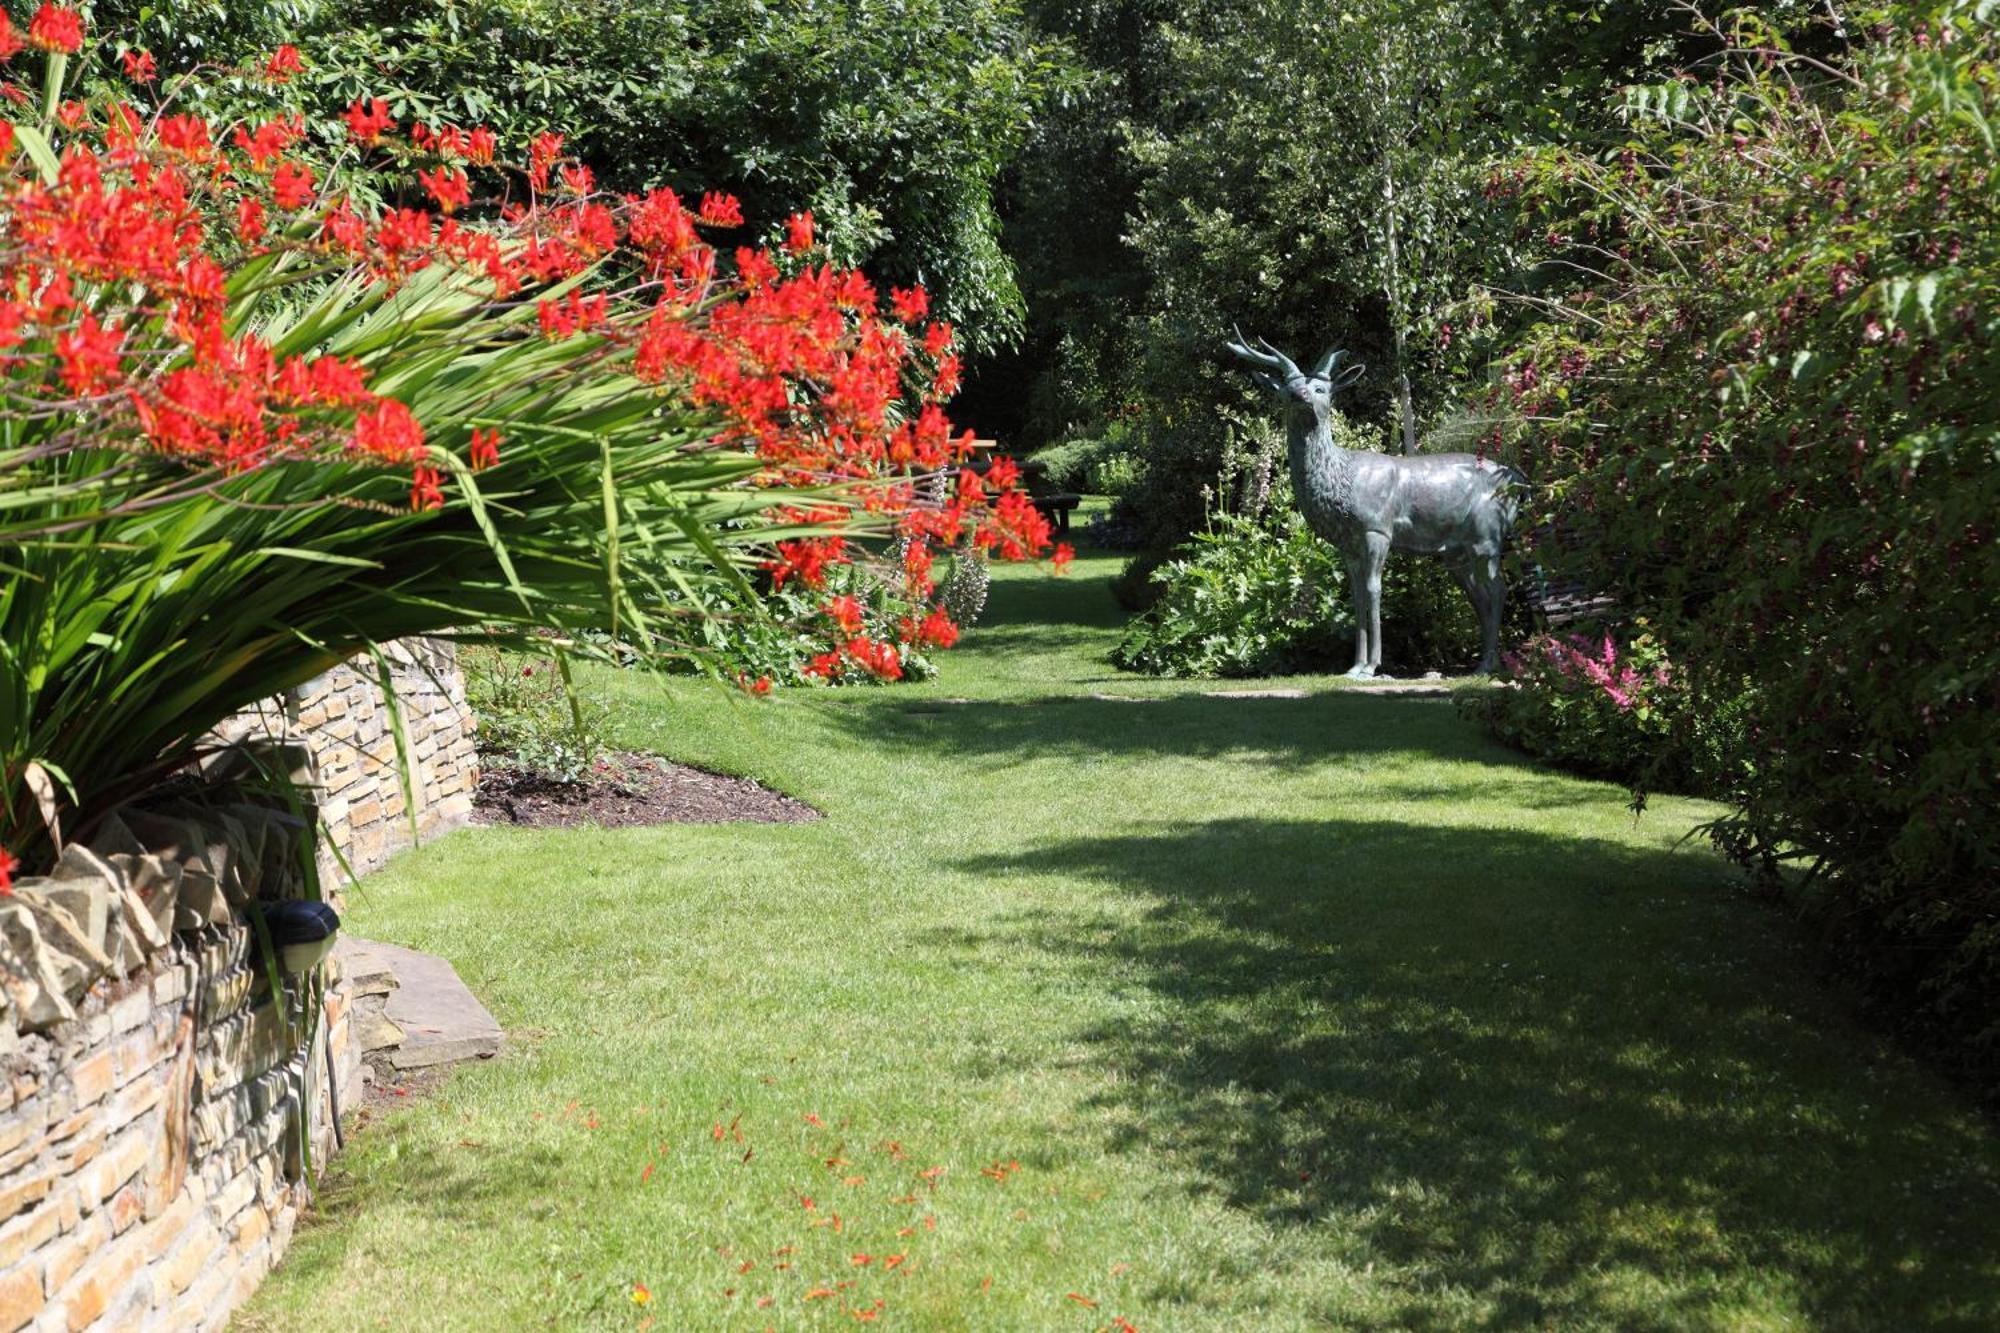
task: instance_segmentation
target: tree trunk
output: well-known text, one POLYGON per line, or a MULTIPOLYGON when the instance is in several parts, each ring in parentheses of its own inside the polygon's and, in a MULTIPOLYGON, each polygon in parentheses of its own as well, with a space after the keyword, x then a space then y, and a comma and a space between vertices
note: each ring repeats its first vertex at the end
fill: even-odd
POLYGON ((1417 447, 1411 388, 1407 369, 1406 346, 1407 309, 1402 290, 1400 262, 1399 227, 1393 158, 1385 128, 1381 151, 1381 161, 1386 252, 1385 293, 1388 298, 1392 331, 1398 406, 1404 454, 1415 454, 1417 447))

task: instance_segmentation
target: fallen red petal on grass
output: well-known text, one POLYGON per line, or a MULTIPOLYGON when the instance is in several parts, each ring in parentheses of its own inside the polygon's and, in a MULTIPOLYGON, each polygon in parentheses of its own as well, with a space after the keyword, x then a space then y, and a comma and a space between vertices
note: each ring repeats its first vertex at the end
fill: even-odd
POLYGON ((914 1205, 917 1201, 917 1197, 913 1194, 893 1198, 889 1200, 890 1203, 901 1205, 914 1205))
POLYGON ((990 1291, 994 1280, 990 1275, 983 1279, 981 1286, 982 1293, 990 1291))
POLYGON ((762 1309, 770 1307, 774 1302, 776 1298, 769 1296, 757 1298, 756 1304, 756 1308, 762 1309))
POLYGON ((821 1287, 812 1289, 805 1294, 801 1301, 810 1301, 829 1298, 838 1294, 834 1289, 821 1287))
POLYGON ((804 1122, 815 1127, 823 1127, 823 1121, 816 1114, 810 1113, 806 1113, 803 1118, 804 1122))
POLYGON ((1136 1325, 1122 1317, 1115 1317, 1112 1326, 1114 1333, 1140 1333, 1136 1325))
POLYGON ((866 1322, 873 1322, 879 1318, 885 1302, 878 1299, 873 1306, 866 1309, 858 1308, 852 1308, 848 1311, 857 1321, 866 1322))
POLYGON ((907 1255, 903 1253, 898 1253, 892 1255, 884 1256, 881 1262, 885 1271, 894 1269, 900 1266, 906 1261, 907 1255))
POLYGON ((857 1187, 866 1183, 866 1176, 855 1175, 844 1178, 842 1184, 848 1187, 857 1187))
POLYGON ((1096 1308, 1098 1303, 1094 1300, 1075 1292, 1068 1292, 1065 1298, 1086 1308, 1096 1308))
POLYGON ((738 1267, 737 1271, 739 1275, 746 1274, 755 1268, 755 1261, 751 1260, 746 1260, 738 1267))
POLYGON ((643 1168, 640 1178, 640 1183, 644 1184, 649 1181, 654 1171, 654 1165, 649 1163, 643 1168))
POLYGON ((948 1168, 942 1165, 938 1165, 929 1168, 919 1173, 921 1178, 934 1184, 939 1179, 946 1173, 948 1168))
POLYGON ((867 1266, 873 1262, 874 1256, 863 1253, 851 1255, 850 1260, 853 1265, 858 1266, 867 1266))

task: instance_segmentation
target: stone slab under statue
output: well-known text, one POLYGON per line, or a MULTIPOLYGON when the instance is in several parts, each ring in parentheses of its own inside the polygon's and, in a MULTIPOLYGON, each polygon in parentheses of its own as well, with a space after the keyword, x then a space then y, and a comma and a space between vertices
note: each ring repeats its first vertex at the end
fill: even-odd
POLYGON ((1308 373, 1262 339, 1254 347, 1239 333, 1228 349, 1258 369, 1258 381, 1279 395, 1285 410, 1289 468, 1296 503, 1313 531, 1336 548, 1345 562, 1356 621, 1356 658, 1349 677, 1375 677, 1381 664, 1381 592, 1383 568, 1391 551, 1438 556, 1446 560, 1478 617, 1484 642, 1478 673, 1489 674, 1496 663, 1505 590, 1500 561, 1528 479, 1512 467, 1468 453, 1393 455, 1345 449, 1335 443, 1329 424, 1334 396, 1362 376, 1360 364, 1342 368, 1346 353, 1333 349, 1308 373))

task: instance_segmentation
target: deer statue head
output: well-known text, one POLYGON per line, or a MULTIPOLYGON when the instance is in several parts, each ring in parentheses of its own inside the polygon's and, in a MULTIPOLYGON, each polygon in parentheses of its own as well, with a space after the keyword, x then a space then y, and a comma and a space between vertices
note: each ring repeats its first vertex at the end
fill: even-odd
POLYGON ((1341 368, 1347 354, 1343 349, 1330 349, 1310 372, 1304 372, 1287 356, 1261 338, 1253 345, 1238 330, 1234 330, 1236 340, 1226 344, 1237 356, 1259 369, 1256 379, 1284 399, 1288 415, 1301 425, 1308 416, 1312 424, 1324 426, 1335 395, 1358 380, 1366 369, 1360 362, 1341 368))

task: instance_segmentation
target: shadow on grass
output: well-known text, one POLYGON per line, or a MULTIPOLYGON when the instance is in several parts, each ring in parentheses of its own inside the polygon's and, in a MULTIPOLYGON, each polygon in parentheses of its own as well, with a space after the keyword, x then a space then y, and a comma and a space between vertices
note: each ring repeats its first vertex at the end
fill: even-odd
POLYGON ((1362 697, 1355 691, 1330 691, 1299 698, 1217 698, 1196 694, 1104 699, 1082 693, 974 702, 956 706, 874 692, 828 714, 859 743, 975 757, 1204 760, 1235 758, 1282 768, 1365 766, 1383 754, 1406 753, 1437 760, 1462 760, 1528 775, 1545 787, 1549 776, 1522 756, 1488 739, 1441 698, 1362 697))
POLYGON ((934 942, 978 956, 1023 939, 1066 964, 1135 979, 1134 1017, 1079 1033, 1107 1075, 1091 1102, 1118 1151, 1151 1154, 1186 1171, 1187 1188, 1276 1225, 1343 1237, 1347 1265, 1392 1264, 1396 1326, 1764 1327, 1771 1318, 1848 1327, 1985 1327, 2000 1310, 2000 1190, 1975 1120, 1932 1105, 1933 1087, 1900 1067, 1878 1081, 1872 1043, 1846 1025, 1774 939, 1779 924, 1720 891, 1712 861, 1528 831, 1355 821, 1231 819, 1122 837, 1080 838, 959 864, 982 875, 1083 875, 1147 904, 1142 914, 1022 915, 987 933, 950 931, 934 942))

